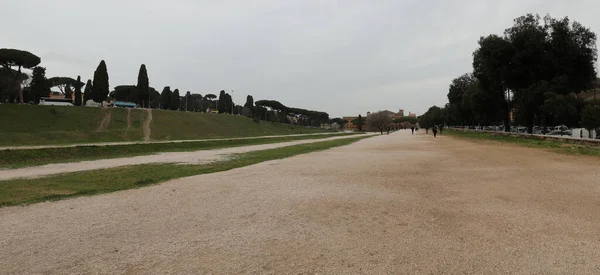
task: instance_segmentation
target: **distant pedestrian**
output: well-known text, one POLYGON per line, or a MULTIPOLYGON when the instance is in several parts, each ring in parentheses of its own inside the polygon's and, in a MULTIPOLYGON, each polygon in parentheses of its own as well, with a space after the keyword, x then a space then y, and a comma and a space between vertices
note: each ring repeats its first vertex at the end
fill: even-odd
POLYGON ((391 134, 390 133, 390 129, 388 126, 387 131, 387 135, 391 134))
POLYGON ((434 139, 437 135, 437 126, 434 126, 432 130, 433 131, 434 139))
POLYGON ((411 128, 412 135, 414 135, 415 128, 413 125, 411 128))

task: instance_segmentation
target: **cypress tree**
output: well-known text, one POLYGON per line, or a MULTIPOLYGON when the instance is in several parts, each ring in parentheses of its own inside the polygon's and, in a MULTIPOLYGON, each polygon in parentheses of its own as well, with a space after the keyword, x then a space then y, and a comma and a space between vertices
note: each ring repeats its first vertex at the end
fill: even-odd
POLYGON ((218 113, 226 113, 226 106, 225 99, 226 101, 225 95, 225 91, 223 90, 221 90, 219 96, 217 104, 218 113))
POLYGON ((247 96, 247 100, 244 106, 245 107, 249 108, 251 111, 254 106, 253 96, 249 95, 247 96))
POLYGON ((81 82, 81 78, 82 77, 78 76, 77 81, 75 85, 75 101, 74 99, 75 106, 81 106, 82 104, 82 94, 81 89, 82 85, 80 84, 81 82))
POLYGON ((50 94, 50 88, 47 80, 45 74, 46 69, 40 66, 33 68, 33 71, 31 85, 31 89, 34 96, 35 101, 36 105, 39 102, 40 97, 48 97, 50 94))
POLYGON ((139 106, 143 106, 145 105, 141 103, 146 103, 145 106, 149 107, 149 96, 150 92, 149 87, 149 81, 145 64, 142 64, 139 71, 138 75, 137 90, 137 103, 141 105, 139 106))
POLYGON ((162 92, 161 93, 161 108, 167 110, 171 108, 171 100, 172 102, 171 95, 172 93, 169 86, 165 86, 162 92))
POLYGON ((109 80, 106 63, 102 60, 94 73, 94 76, 92 88, 92 98, 95 102, 102 103, 107 97, 109 93, 109 80))
POLYGON ((89 79, 88 79, 86 84, 83 96, 84 96, 83 100, 83 104, 82 104, 84 107, 88 100, 89 100, 93 99, 92 94, 92 81, 89 79))
POLYGON ((179 109, 180 97, 179 90, 177 89, 175 89, 172 94, 171 97, 171 110, 177 110, 179 109))
POLYGON ((363 125, 362 117, 359 113, 358 119, 357 126, 358 131, 362 131, 363 125))

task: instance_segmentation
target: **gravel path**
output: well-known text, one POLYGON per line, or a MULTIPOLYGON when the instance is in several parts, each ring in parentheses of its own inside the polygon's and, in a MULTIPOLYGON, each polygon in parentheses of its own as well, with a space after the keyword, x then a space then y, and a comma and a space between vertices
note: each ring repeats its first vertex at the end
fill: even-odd
MULTIPOLYGON (((341 134, 341 132, 323 132, 325 133, 302 134, 281 135, 259 136, 250 137, 228 138, 203 139, 181 140, 167 140, 159 141, 161 140, 154 141, 150 140, 146 141, 138 141, 116 142, 87 143, 83 143, 60 145, 46 145, 24 146, 16 146, 0 147, 0 150, 26 150, 33 149, 56 148, 68 148, 84 146, 103 146, 126 145, 140 144, 159 143, 174 143, 197 142, 208 141, 231 140, 243 140, 248 139, 269 138, 288 137, 301 136, 324 135, 332 135, 341 134)), ((151 122, 152 118, 151 110, 148 112, 149 118, 145 122, 149 126, 151 122)), ((150 136, 150 128, 148 128, 146 133, 150 136)))
POLYGON ((133 165, 156 163, 169 163, 196 164, 207 163, 221 160, 232 154, 244 153, 254 151, 278 148, 293 145, 312 143, 323 141, 358 137, 353 135, 346 135, 342 136, 337 136, 320 139, 312 139, 266 144, 246 146, 209 150, 202 150, 187 152, 170 152, 130 157, 116 158, 66 163, 60 163, 14 169, 0 169, 0 180, 5 180, 21 178, 34 178, 65 173, 103 169, 122 166, 133 165))
POLYGON ((0 209, 0 273, 14 274, 300 274, 600 274, 600 160, 596 158, 567 156, 539 150, 483 141, 473 142, 444 137, 437 138, 401 132, 387 136, 380 136, 360 141, 351 145, 213 174, 189 177, 154 186, 103 195, 0 209))

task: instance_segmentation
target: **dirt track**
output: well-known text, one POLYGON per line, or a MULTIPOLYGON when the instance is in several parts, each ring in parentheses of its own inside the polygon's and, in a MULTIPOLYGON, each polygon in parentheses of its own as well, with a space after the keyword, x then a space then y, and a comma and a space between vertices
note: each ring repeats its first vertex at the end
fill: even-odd
POLYGON ((0 170, 0 180, 7 180, 21 178, 35 178, 65 173, 103 169, 124 166, 144 164, 161 163, 196 164, 208 163, 218 161, 227 158, 233 154, 240 154, 255 151, 279 148, 287 146, 312 143, 339 139, 354 138, 359 137, 354 135, 344 135, 342 136, 330 136, 326 138, 318 139, 309 139, 275 143, 243 146, 209 150, 202 150, 186 152, 166 152, 157 154, 128 157, 63 163, 50 164, 39 166, 11 169, 0 170))
POLYGON ((444 137, 414 136, 401 132, 360 141, 352 145, 214 174, 191 177, 156 186, 64 201, 0 209, 0 273, 20 273, 189 274, 296 274, 300 273, 343 274, 600 274, 600 159, 560 155, 539 150, 485 142, 475 143, 444 137))

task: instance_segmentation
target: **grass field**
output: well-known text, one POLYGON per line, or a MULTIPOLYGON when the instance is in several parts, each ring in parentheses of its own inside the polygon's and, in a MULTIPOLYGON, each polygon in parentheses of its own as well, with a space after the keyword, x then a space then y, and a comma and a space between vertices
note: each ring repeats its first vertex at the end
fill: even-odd
MULTIPOLYGON (((15 168, 40 165, 54 163, 62 163, 80 161, 147 155, 164 152, 180 152, 201 150, 205 150, 262 144, 284 142, 297 140, 320 139, 332 136, 328 134, 316 135, 282 137, 270 138, 258 138, 239 140, 223 140, 171 143, 156 143, 124 145, 98 146, 80 146, 69 148, 54 148, 38 149, 16 150, 0 150, 0 168, 15 168)), ((354 135, 352 134, 339 134, 335 136, 354 135)))
POLYGON ((63 199, 76 196, 97 194, 141 187, 166 181, 172 179, 201 174, 213 173, 250 165, 270 160, 285 158, 306 153, 324 150, 334 147, 350 144, 367 136, 342 139, 299 145, 267 150, 258 151, 237 155, 230 160, 201 165, 152 164, 120 167, 108 169, 71 173, 63 175, 34 179, 24 179, 0 181, 0 206, 6 206, 33 203, 43 201, 63 199))
POLYGON ((586 146, 578 144, 558 142, 557 141, 543 140, 531 138, 500 135, 494 135, 490 133, 482 132, 461 131, 449 129, 444 131, 444 134, 457 137, 478 140, 489 140, 510 143, 522 146, 534 148, 541 148, 560 153, 576 155, 587 155, 600 157, 600 147, 586 146))
MULTIPOLYGON (((8 104, 0 104, 0 146, 15 146, 82 143, 128 141, 142 141, 145 136, 143 124, 148 117, 148 112, 143 109, 68 107, 8 104)), ((251 119, 241 116, 222 115, 161 110, 152 110, 152 118, 148 132, 150 140, 172 140, 214 138, 243 137, 274 135, 318 133, 324 130, 266 122, 254 123, 251 119)))

